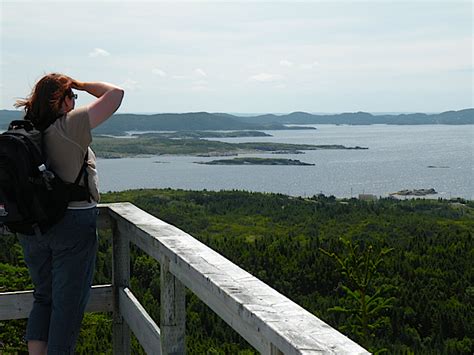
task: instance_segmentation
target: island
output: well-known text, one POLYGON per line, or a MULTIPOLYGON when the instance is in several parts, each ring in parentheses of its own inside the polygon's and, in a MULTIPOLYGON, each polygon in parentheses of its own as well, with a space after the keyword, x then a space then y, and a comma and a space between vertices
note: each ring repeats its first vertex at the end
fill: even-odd
POLYGON ((428 189, 419 189, 409 190, 407 189, 398 191, 398 192, 388 194, 391 196, 397 195, 400 196, 423 196, 437 194, 436 190, 432 188, 428 189))
POLYGON ((281 166, 281 165, 304 166, 314 166, 315 164, 310 163, 306 163, 299 160, 289 159, 262 158, 252 157, 241 157, 243 158, 226 159, 216 160, 205 162, 194 162, 198 164, 213 165, 277 165, 281 166))

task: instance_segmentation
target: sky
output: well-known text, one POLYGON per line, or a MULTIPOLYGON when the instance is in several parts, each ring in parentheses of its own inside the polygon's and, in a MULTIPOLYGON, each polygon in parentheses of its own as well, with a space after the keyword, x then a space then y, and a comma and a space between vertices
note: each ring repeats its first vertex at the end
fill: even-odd
MULTIPOLYGON (((65 1, 57 2, 0 0, 0 109, 12 109, 16 99, 27 96, 36 82, 45 74, 52 72, 64 73, 80 81, 105 81, 124 87, 126 94, 119 112, 138 113, 178 112, 285 113, 300 111, 319 113, 356 112, 440 112, 473 107, 473 1, 384 1, 249 1, 231 2, 187 1, 65 1)), ((78 105, 87 105, 92 99, 87 93, 79 92, 78 105)))

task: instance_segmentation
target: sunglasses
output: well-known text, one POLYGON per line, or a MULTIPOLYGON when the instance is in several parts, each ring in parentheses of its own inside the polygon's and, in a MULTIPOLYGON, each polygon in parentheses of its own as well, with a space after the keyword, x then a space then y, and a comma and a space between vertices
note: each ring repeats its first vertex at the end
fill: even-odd
POLYGON ((69 97, 71 99, 77 99, 78 97, 79 96, 72 91, 73 90, 69 90, 64 93, 64 98, 69 97))

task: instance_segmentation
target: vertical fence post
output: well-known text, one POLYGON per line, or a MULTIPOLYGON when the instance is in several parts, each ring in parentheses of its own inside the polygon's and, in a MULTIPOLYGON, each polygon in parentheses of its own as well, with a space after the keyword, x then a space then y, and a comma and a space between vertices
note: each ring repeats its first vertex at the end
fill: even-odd
POLYGON ((186 317, 185 300, 185 288, 183 284, 169 272, 169 259, 165 257, 161 264, 160 280, 161 296, 161 310, 160 319, 161 345, 163 354, 185 354, 185 321, 186 317))
POLYGON ((273 343, 270 343, 270 355, 283 355, 283 352, 278 349, 273 343))
POLYGON ((129 241, 128 237, 120 232, 117 226, 117 222, 115 220, 112 225, 112 249, 113 273, 112 277, 113 281, 114 302, 113 325, 113 354, 118 355, 126 355, 130 354, 130 330, 122 316, 120 310, 119 293, 121 288, 128 287, 130 280, 130 254, 129 241))

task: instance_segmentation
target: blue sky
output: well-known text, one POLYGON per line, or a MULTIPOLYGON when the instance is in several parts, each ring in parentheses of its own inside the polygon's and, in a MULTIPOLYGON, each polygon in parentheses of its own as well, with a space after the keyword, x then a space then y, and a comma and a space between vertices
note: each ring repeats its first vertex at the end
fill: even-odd
MULTIPOLYGON (((26 96, 34 84, 45 72, 63 72, 81 81, 107 81, 123 86, 127 94, 119 112, 184 112, 197 111, 255 113, 304 111, 311 112, 437 112, 473 107, 473 6, 471 1, 339 1, 275 2, 243 1, 239 2, 77 1, 48 2, 40 1, 0 1, 0 109, 11 109, 16 98, 26 96)), ((79 106, 91 102, 87 94, 79 93, 79 106)))

